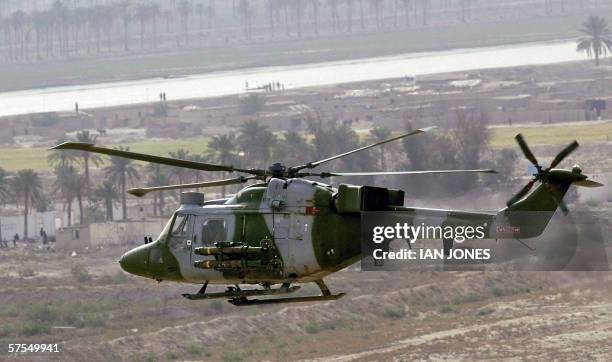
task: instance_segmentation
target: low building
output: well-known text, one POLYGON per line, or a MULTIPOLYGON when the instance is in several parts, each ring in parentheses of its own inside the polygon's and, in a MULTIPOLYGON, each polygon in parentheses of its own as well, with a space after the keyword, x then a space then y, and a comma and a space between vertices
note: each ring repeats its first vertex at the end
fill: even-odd
POLYGON ((143 242, 145 236, 149 236, 155 238, 161 231, 168 219, 146 219, 148 220, 128 221, 117 221, 73 226, 60 228, 56 233, 56 248, 62 250, 80 250, 87 248, 106 246, 135 244, 143 242))

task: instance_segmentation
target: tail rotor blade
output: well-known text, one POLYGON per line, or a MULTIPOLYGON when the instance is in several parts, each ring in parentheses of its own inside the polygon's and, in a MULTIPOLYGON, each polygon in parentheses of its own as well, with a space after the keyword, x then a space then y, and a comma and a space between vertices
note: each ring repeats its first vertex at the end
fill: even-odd
POLYGON ((510 207, 524 197, 531 189, 535 183, 535 180, 531 180, 529 183, 507 202, 507 206, 510 207))
POLYGON ((587 187, 591 188, 600 187, 604 186, 604 185, 598 182, 590 180, 583 180, 579 181, 576 181, 572 183, 574 185, 583 187, 587 187))
POLYGON ((521 149, 526 158, 535 166, 537 167, 539 166, 538 162, 536 158, 531 151, 523 137, 522 134, 518 134, 515 138, 521 149))
POLYGON ((573 141, 557 155, 550 165, 549 169, 555 168, 559 163, 565 159, 565 158, 579 147, 579 145, 577 141, 573 141))
POLYGON ((553 198, 554 199, 565 216, 566 216, 569 214, 569 210, 567 206, 563 200, 551 189, 551 194, 553 198))

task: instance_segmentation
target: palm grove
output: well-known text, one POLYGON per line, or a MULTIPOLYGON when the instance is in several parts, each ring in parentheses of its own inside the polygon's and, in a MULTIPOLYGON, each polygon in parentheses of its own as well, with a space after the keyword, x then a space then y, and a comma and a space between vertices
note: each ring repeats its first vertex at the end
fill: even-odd
MULTIPOLYGON (((22 209, 26 231, 31 210, 46 211, 54 209, 65 212, 69 226, 74 222, 81 224, 115 220, 114 209, 120 206, 122 219, 129 218, 127 188, 134 186, 161 186, 173 183, 185 183, 225 177, 224 173, 207 173, 152 164, 141 164, 127 159, 103 156, 77 151, 49 151, 48 162, 53 168, 52 177, 46 177, 29 168, 12 174, 0 169, 0 193, 5 203, 13 203, 22 209)), ((244 122, 236 132, 216 135, 210 139, 205 151, 199 154, 183 149, 170 152, 169 156, 184 159, 259 168, 280 161, 287 165, 301 164, 388 138, 392 133, 381 126, 359 134, 346 123, 325 128, 315 123, 310 125, 308 132, 274 132, 254 118, 244 122)), ((487 158, 488 135, 486 114, 473 110, 458 112, 456 123, 450 128, 431 135, 414 138, 407 142, 386 145, 382 148, 354 155, 332 163, 329 167, 339 171, 374 171, 408 169, 417 170, 459 168, 475 168, 500 163, 510 168, 507 175, 511 174, 515 154, 502 152, 497 158, 487 158)), ((359 184, 384 185, 405 188, 410 195, 426 196, 464 192, 479 184, 478 177, 455 177, 419 176, 414 178, 398 177, 357 177, 341 181, 359 184)), ((150 205, 149 214, 153 216, 168 216, 176 205, 179 193, 171 192, 151 193, 145 201, 150 205)), ((96 143, 96 136, 85 130, 76 134, 74 141, 96 143)), ((225 188, 215 190, 223 196, 238 191, 237 187, 225 188)), ((487 182, 499 182, 503 179, 491 178, 487 182)), ((407 123, 406 128, 412 128, 413 124, 407 123)), ((64 136, 58 142, 68 141, 64 136)))
MULTIPOLYGON (((207 42, 218 40, 224 46, 230 38, 252 41, 275 38, 316 37, 332 34, 375 31, 428 25, 435 17, 455 19, 461 22, 471 22, 475 10, 488 6, 488 2, 473 0, 243 0, 221 1, 212 0, 134 1, 119 0, 95 1, 36 1, 27 6, 26 2, 9 2, 0 0, 0 25, 3 35, 0 39, 0 45, 6 48, 3 59, 8 62, 20 62, 44 59, 79 57, 100 53, 117 54, 143 50, 206 46, 207 42), (10 8, 8 4, 19 4, 10 8)), ((565 0, 532 0, 533 6, 544 10, 544 14, 549 15, 555 10, 562 13, 571 4, 565 0)), ((500 0, 500 5, 514 3, 510 0, 500 0)), ((580 1, 579 6, 584 8, 586 1, 580 1)))

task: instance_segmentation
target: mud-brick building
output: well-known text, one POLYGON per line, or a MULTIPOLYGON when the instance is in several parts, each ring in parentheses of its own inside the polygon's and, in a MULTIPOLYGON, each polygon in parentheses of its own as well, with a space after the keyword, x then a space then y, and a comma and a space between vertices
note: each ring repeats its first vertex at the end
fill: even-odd
POLYGON ((60 228, 56 232, 56 249, 65 250, 81 250, 87 248, 117 245, 126 245, 142 243, 146 235, 154 238, 158 236, 167 221, 166 219, 146 219, 148 220, 128 221, 117 221, 73 226, 60 228))

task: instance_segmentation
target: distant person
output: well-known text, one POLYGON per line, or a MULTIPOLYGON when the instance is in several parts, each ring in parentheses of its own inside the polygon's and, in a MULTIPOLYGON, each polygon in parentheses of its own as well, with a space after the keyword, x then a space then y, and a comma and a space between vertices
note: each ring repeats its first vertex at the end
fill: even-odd
POLYGON ((75 102, 75 112, 78 113, 79 113, 79 107, 78 102, 75 102))
POLYGON ((48 244, 48 237, 46 232, 41 226, 40 233, 40 234, 43 244, 44 245, 48 244))
POLYGON ((19 234, 17 233, 14 235, 13 242, 15 249, 17 246, 17 241, 21 240, 20 239, 19 234))
POLYGON ((281 87, 281 85, 279 81, 277 81, 276 85, 277 85, 276 89, 279 90, 281 87))

